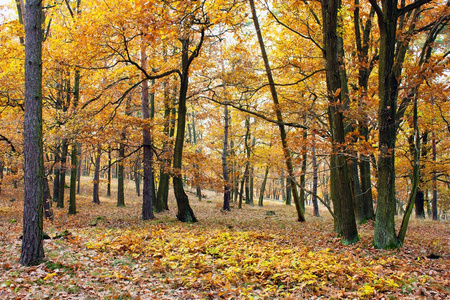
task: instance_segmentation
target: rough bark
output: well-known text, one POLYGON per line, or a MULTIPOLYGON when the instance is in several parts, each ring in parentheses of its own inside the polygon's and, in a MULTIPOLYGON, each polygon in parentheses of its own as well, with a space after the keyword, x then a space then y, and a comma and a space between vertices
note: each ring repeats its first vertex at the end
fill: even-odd
POLYGON ((25 26, 25 104, 24 129, 24 194, 23 237, 21 250, 20 263, 25 266, 37 265, 44 259, 43 238, 43 179, 44 175, 43 156, 42 133, 42 30, 41 25, 43 18, 41 1, 30 0, 26 3, 25 26))
MULTIPOLYGON (((183 147, 185 135, 186 119, 187 108, 186 106, 188 85, 189 73, 189 67, 192 60, 197 54, 194 53, 189 56, 189 38, 181 39, 182 47, 182 70, 180 88, 179 101, 178 108, 177 129, 174 148, 173 169, 174 169, 173 182, 175 196, 178 208, 177 219, 183 222, 196 222, 197 220, 189 204, 189 200, 184 190, 182 178, 182 163, 183 147)), ((200 43, 197 47, 197 52, 200 49, 204 32, 202 32, 202 38, 200 43)))
MULTIPOLYGON (((154 182, 153 163, 153 157, 152 146, 153 142, 151 134, 151 125, 147 122, 152 120, 152 116, 154 109, 152 111, 149 106, 150 104, 148 83, 147 79, 140 84, 142 88, 141 93, 141 104, 142 118, 144 121, 144 125, 142 130, 143 144, 143 189, 142 194, 143 198, 142 209, 142 220, 154 219, 153 206, 156 198, 154 182)), ((141 47, 141 65, 145 70, 147 66, 146 47, 142 44, 141 47)))
POLYGON ((337 12, 341 5, 340 1, 328 0, 323 0, 322 5, 324 44, 324 54, 326 69, 326 76, 328 95, 329 100, 328 113, 332 139, 332 151, 330 164, 331 168, 331 177, 330 184, 335 216, 335 231, 342 235, 342 242, 345 244, 350 244, 355 242, 359 239, 358 235, 353 207, 354 200, 352 192, 348 166, 346 157, 345 140, 344 119, 342 106, 346 103, 345 94, 342 93, 341 76, 340 72, 342 60, 338 55, 338 37, 337 33, 338 21, 337 12))

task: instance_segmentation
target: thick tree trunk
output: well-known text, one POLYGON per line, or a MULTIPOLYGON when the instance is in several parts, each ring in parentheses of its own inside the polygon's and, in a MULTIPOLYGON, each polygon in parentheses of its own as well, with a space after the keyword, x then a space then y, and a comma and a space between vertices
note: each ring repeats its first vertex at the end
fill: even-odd
POLYGON ((335 231, 342 234, 342 242, 345 244, 350 244, 355 242, 359 239, 358 235, 353 207, 354 200, 352 192, 348 166, 346 157, 343 107, 346 102, 346 95, 342 92, 341 77, 340 71, 342 66, 342 58, 339 58, 338 51, 339 38, 337 32, 338 21, 337 12, 341 5, 340 1, 328 0, 323 0, 322 4, 324 47, 324 55, 326 66, 326 74, 329 103, 328 112, 332 139, 331 170, 331 180, 330 184, 335 216, 335 231))
MULTIPOLYGON (((153 163, 152 140, 150 124, 144 123, 144 126, 142 130, 143 140, 143 190, 142 219, 147 220, 154 218, 153 209, 153 205, 156 199, 154 182, 153 163)), ((142 82, 141 106, 143 122, 147 122, 152 119, 153 109, 151 113, 149 106, 149 96, 148 81, 142 82)), ((141 49, 141 64, 144 69, 146 69, 147 63, 147 58, 145 48, 142 44, 141 49)))
POLYGON ((395 211, 395 156, 396 130, 397 126, 396 121, 398 79, 394 71, 395 50, 397 23, 397 1, 383 2, 383 11, 382 16, 378 16, 380 27, 379 81, 379 148, 380 152, 378 162, 378 195, 376 219, 374 235, 374 244, 376 248, 397 248, 400 244, 396 236, 394 219, 395 211))
POLYGON ((291 154, 287 144, 287 137, 282 115, 280 108, 278 97, 275 86, 267 54, 265 48, 264 43, 257 16, 255 7, 254 0, 249 0, 251 8, 252 16, 261 52, 264 62, 266 73, 270 87, 270 91, 271 93, 274 106, 274 109, 278 123, 283 151, 285 161, 289 178, 289 182, 291 186, 291 190, 296 208, 297 213, 298 221, 302 222, 305 221, 304 212, 301 206, 296 184, 294 178, 294 169, 291 154))
POLYGON ((23 236, 21 251, 20 264, 26 266, 37 265, 44 259, 43 239, 43 183, 44 173, 43 156, 42 133, 42 33, 41 22, 43 21, 42 8, 42 1, 30 0, 26 2, 25 31, 25 102, 24 135, 24 193, 23 236))

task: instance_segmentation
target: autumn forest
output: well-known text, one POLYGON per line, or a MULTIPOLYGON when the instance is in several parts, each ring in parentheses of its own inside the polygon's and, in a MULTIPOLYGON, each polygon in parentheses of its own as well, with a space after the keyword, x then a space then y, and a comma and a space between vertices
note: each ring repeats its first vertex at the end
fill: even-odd
POLYGON ((322 297, 336 299, 449 299, 449 291, 450 125, 450 3, 446 0, 186 0, 150 1, 56 0, 12 0, 0 2, 0 297, 12 299, 314 299, 322 297))

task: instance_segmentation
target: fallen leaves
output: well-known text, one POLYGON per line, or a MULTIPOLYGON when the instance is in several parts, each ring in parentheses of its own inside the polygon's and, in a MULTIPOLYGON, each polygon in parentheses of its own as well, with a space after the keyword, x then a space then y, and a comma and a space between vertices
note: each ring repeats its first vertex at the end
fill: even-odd
POLYGON ((46 222, 44 230, 52 237, 67 231, 73 233, 66 238, 45 240, 46 262, 33 268, 19 267, 21 223, 7 223, 12 218, 20 220, 20 209, 8 202, 1 202, 7 212, 1 215, 0 229, 0 294, 3 299, 31 299, 36 297, 66 299, 107 298, 134 299, 316 299, 325 297, 331 299, 379 299, 383 298, 408 299, 445 299, 449 297, 448 222, 413 221, 404 248, 390 251, 373 249, 370 242, 373 229, 370 224, 360 226, 361 241, 352 246, 343 246, 333 232, 331 219, 309 217, 306 224, 295 222, 295 209, 268 202, 265 208, 249 207, 226 214, 219 214, 214 197, 210 196, 212 203, 192 201, 192 205, 201 222, 194 224, 184 224, 176 221, 175 211, 157 215, 157 220, 144 222, 139 219, 141 202, 129 200, 127 208, 115 208, 115 202, 102 199, 102 206, 92 205, 89 199, 80 198, 80 215, 63 217, 63 211, 57 211, 62 216, 51 223, 46 222), (264 212, 268 209, 276 211, 276 215, 267 219, 264 212), (88 226, 92 219, 100 219, 96 227, 88 226), (432 253, 440 256, 436 259, 427 258, 432 253))

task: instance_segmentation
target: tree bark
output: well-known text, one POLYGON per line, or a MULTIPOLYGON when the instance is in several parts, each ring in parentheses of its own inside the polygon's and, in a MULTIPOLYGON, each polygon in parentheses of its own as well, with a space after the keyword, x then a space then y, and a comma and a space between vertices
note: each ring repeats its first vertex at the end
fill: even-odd
POLYGON ((312 199, 314 214, 315 218, 320 216, 317 197, 318 179, 318 170, 316 152, 316 144, 315 133, 313 130, 312 135, 312 145, 311 149, 312 155, 313 178, 312 199))
MULTIPOLYGON (((187 107, 186 107, 189 72, 189 66, 191 61, 189 54, 189 40, 187 37, 181 40, 182 46, 182 70, 180 88, 179 101, 178 108, 177 129, 174 148, 173 169, 174 169, 173 182, 175 196, 178 208, 177 219, 183 222, 198 222, 189 204, 189 200, 184 190, 182 178, 182 160, 184 139, 185 135, 186 119, 187 107)), ((192 60, 193 56, 191 56, 192 60)), ((203 42, 203 35, 202 40, 203 42)))
POLYGON ((24 178, 24 203, 23 226, 23 236, 20 260, 20 264, 26 266, 37 265, 44 259, 43 238, 43 180, 44 176, 42 130, 42 24, 43 18, 41 1, 30 0, 26 2, 25 25, 25 106, 24 129, 24 167, 25 171, 24 178))
POLYGON ((99 189, 100 177, 99 175, 100 171, 101 151, 101 147, 99 143, 95 154, 95 167, 93 183, 93 202, 97 204, 100 204, 99 193, 99 189))
POLYGON ((108 148, 108 162, 107 179, 107 197, 110 197, 111 195, 111 171, 112 163, 111 150, 111 146, 109 143, 108 148))
POLYGON ((259 197, 258 206, 262 207, 263 206, 264 196, 266 186, 269 172, 270 167, 268 166, 267 165, 265 170, 264 177, 264 178, 262 183, 259 197))
POLYGON ((60 148, 59 144, 55 149, 54 154, 55 163, 53 173, 54 177, 53 184, 53 200, 54 202, 58 202, 59 189, 60 171, 60 166, 61 162, 59 153, 60 149, 60 148))
MULTIPOLYGON (((146 80, 142 82, 141 105, 142 117, 144 121, 144 125, 142 130, 143 142, 143 188, 142 219, 145 220, 154 219, 153 209, 153 205, 156 199, 154 182, 152 145, 153 143, 151 133, 151 125, 147 122, 152 120, 152 116, 154 109, 151 112, 150 107, 148 81, 146 80)), ((141 49, 141 62, 142 68, 147 69, 147 61, 146 48, 142 42, 141 49)))
POLYGON ((60 177, 59 182, 58 196, 58 200, 57 207, 60 208, 64 208, 65 185, 66 170, 67 166, 66 167, 67 161, 68 143, 66 138, 63 138, 61 147, 62 151, 61 158, 60 177))
POLYGON ((230 186, 228 170, 227 162, 228 146, 229 123, 228 110, 228 105, 224 105, 224 137, 223 141, 222 162, 222 168, 224 184, 223 207, 221 208, 225 211, 230 211, 230 186))
POLYGON ((359 240, 353 206, 354 200, 352 192, 348 166, 346 157, 345 140, 344 117, 342 112, 347 101, 346 96, 342 91, 341 75, 340 71, 342 67, 343 57, 339 58, 338 49, 339 38, 337 33, 338 21, 337 13, 341 5, 340 1, 328 0, 322 0, 322 5, 324 44, 324 55, 326 67, 326 78, 329 102, 328 111, 332 140, 332 151, 330 164, 331 168, 331 180, 330 184, 335 216, 335 231, 342 234, 342 244, 351 244, 359 240))
POLYGON ((77 174, 78 156, 77 158, 78 153, 77 146, 75 142, 72 144, 71 157, 71 161, 70 182, 70 188, 69 205, 68 214, 71 215, 75 215, 77 211, 76 210, 76 188, 77 174))
POLYGON ((124 169, 125 149, 125 145, 126 133, 123 131, 121 134, 121 140, 119 144, 117 173, 117 182, 118 186, 117 195, 117 202, 116 206, 119 207, 124 207, 125 205, 124 194, 124 169))

